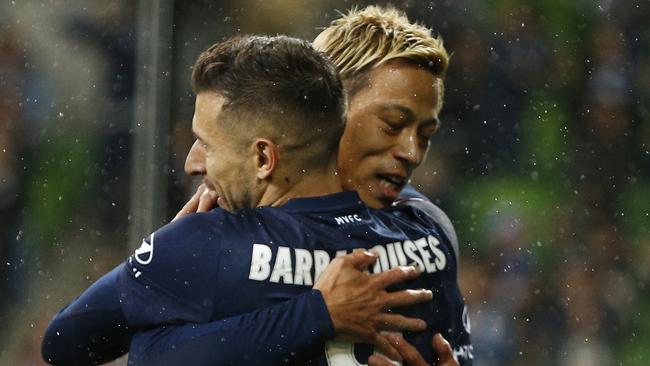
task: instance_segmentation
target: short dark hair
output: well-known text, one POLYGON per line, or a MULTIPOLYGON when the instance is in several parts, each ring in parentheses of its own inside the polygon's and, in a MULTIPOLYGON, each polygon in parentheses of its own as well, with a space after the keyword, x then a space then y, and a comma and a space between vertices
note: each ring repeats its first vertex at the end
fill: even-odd
POLYGON ((304 162, 323 164, 324 154, 335 154, 345 126, 346 100, 341 80, 336 69, 325 55, 315 50, 309 42, 285 36, 240 36, 212 46, 198 56, 192 75, 192 86, 195 93, 210 91, 218 93, 226 99, 222 111, 234 113, 242 117, 237 119, 238 126, 230 126, 242 136, 275 138, 281 149, 307 148, 298 155, 309 160, 304 162), (267 136, 252 136, 251 133, 263 133, 267 136))

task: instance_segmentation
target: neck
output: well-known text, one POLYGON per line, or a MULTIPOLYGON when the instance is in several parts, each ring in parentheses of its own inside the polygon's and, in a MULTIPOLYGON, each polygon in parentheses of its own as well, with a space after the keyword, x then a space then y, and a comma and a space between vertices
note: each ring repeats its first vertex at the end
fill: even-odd
POLYGON ((273 206, 275 207, 283 205, 289 200, 295 198, 314 197, 327 195, 342 192, 343 189, 334 164, 331 168, 321 172, 311 172, 295 174, 288 178, 288 182, 280 173, 277 178, 280 184, 271 183, 260 199, 257 206, 273 206))

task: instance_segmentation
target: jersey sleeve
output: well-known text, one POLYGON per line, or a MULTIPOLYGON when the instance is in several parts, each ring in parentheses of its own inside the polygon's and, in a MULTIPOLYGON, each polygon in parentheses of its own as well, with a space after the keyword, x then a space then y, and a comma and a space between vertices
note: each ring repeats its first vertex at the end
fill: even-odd
POLYGON ((121 305, 129 325, 138 328, 189 322, 204 322, 210 320, 212 313, 219 256, 220 242, 222 236, 217 225, 211 224, 209 214, 195 214, 170 223, 143 240, 142 244, 128 259, 118 275, 118 286, 121 305))
POLYGON ((128 326, 120 305, 117 287, 117 275, 123 268, 123 263, 98 280, 76 299, 56 314, 48 326, 42 340, 41 353, 44 360, 49 363, 56 365, 83 365, 98 364, 110 361, 126 353, 134 330, 128 326))
POLYGON ((131 346, 129 363, 140 365, 185 365, 190 358, 193 365, 269 365, 291 363, 304 355, 316 353, 322 349, 324 342, 334 336, 334 328, 320 291, 312 290, 280 304, 253 312, 217 321, 199 324, 189 324, 174 326, 165 326, 140 332, 134 336, 131 346))
POLYGON ((208 320, 210 305, 205 298, 212 298, 210 283, 214 283, 212 263, 217 259, 214 250, 219 234, 208 228, 204 218, 194 218, 167 225, 144 240, 142 245, 129 259, 98 280, 78 297, 54 316, 43 337, 41 352, 44 360, 53 364, 75 365, 96 364, 109 361, 126 353, 135 330, 139 328, 183 321, 208 320), (205 235, 198 234, 200 228, 205 235))

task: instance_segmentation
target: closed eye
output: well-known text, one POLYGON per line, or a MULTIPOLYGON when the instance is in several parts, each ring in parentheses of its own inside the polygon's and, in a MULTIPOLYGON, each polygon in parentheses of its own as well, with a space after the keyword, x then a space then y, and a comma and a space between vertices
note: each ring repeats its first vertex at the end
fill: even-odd
POLYGON ((436 116, 431 122, 426 124, 424 127, 420 128, 419 138, 421 146, 427 146, 432 136, 436 133, 439 128, 440 124, 440 120, 436 116))
POLYGON ((427 136, 419 135, 419 143, 420 147, 424 148, 428 147, 430 141, 430 137, 432 136, 427 136))
POLYGON ((382 121, 384 125, 382 128, 383 131, 391 135, 397 134, 398 133, 402 130, 403 126, 400 124, 392 122, 386 119, 381 118, 382 121))

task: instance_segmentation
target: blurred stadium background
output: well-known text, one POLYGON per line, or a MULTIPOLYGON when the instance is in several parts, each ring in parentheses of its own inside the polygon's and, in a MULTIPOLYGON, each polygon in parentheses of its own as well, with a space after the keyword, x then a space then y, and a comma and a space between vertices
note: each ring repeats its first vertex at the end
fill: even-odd
MULTIPOLYGON (((461 238, 461 285, 471 309, 476 365, 650 365, 650 31, 647 21, 650 1, 609 0, 548 1, 500 0, 416 1, 392 2, 442 35, 453 57, 448 76, 442 129, 433 139, 429 158, 417 172, 413 183, 448 212, 461 238)), ((146 1, 137 6, 134 1, 9 0, 0 3, 0 326, 0 365, 40 365, 40 338, 50 317, 84 288, 123 259, 139 244, 143 226, 158 226, 171 219, 195 185, 182 171, 184 157, 193 139, 189 133, 194 99, 189 86, 190 68, 199 51, 216 41, 238 33, 283 33, 311 39, 341 11, 371 2, 290 0, 146 1), (135 90, 136 82, 153 69, 161 84, 143 84, 158 93, 157 105, 135 90), (134 118, 156 107, 157 128, 149 131, 149 140, 131 141, 146 119, 134 118), (136 39, 146 39, 161 47, 156 68, 136 57, 147 51, 136 39), (152 169, 137 159, 153 152, 162 158, 152 169), (153 207, 148 223, 142 224, 142 210, 153 207), (161 32, 144 32, 142 26, 161 27, 161 32)))

